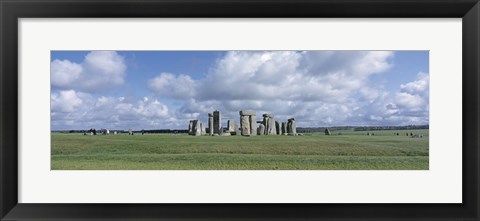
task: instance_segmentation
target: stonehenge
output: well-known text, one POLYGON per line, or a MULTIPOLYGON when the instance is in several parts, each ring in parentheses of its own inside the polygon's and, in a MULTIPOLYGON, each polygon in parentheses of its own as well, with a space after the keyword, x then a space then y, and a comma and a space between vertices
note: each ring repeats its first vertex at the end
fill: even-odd
POLYGON ((266 113, 262 115, 264 120, 260 121, 254 121, 251 116, 256 116, 255 112, 251 111, 240 111, 241 127, 241 134, 244 136, 249 136, 256 133, 250 128, 257 128, 256 135, 297 135, 295 119, 293 117, 287 121, 290 123, 283 122, 281 123, 275 120, 275 118, 273 114, 266 113), (260 125, 257 127, 251 125, 255 125, 258 124, 260 125), (288 126, 289 129, 287 129, 287 124, 288 126), (247 124, 250 123, 250 125, 247 124))
MULTIPOLYGON (((262 115, 263 119, 258 121, 257 120, 255 111, 247 110, 243 110, 239 111, 240 119, 240 125, 237 125, 236 121, 232 119, 227 120, 227 125, 224 129, 222 126, 221 115, 220 111, 216 110, 212 113, 208 113, 208 135, 211 136, 223 136, 240 135, 245 136, 268 135, 289 135, 294 136, 298 135, 296 131, 296 125, 295 118, 291 118, 286 122, 280 122, 276 120, 273 114, 265 113, 262 115)), ((207 132, 204 124, 198 120, 190 120, 188 128, 188 135, 197 136, 207 135, 207 132)))

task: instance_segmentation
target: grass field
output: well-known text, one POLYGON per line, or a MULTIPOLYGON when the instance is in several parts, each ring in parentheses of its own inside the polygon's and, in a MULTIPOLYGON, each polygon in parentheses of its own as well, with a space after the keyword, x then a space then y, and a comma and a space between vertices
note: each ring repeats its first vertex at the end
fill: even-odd
POLYGON ((342 131, 335 131, 332 136, 317 134, 301 136, 264 136, 244 137, 240 136, 220 137, 155 134, 142 135, 138 134, 131 136, 123 134, 103 136, 83 136, 83 134, 74 134, 52 133, 52 141, 51 166, 53 170, 276 170, 422 170, 429 170, 429 159, 428 130, 408 130, 410 131, 373 131, 376 136, 365 136, 366 132, 342 131), (411 132, 424 135, 424 138, 412 138, 405 136, 405 132, 411 132), (393 135, 398 132, 400 136, 393 135))

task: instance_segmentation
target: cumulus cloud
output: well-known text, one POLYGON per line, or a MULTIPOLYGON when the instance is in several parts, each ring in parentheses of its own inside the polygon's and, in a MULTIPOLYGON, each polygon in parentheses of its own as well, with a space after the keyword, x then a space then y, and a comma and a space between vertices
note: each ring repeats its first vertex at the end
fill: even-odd
POLYGON ((242 51, 227 53, 223 58, 218 60, 214 69, 200 84, 197 99, 204 100, 212 99, 233 100, 260 100, 277 99, 289 101, 301 100, 306 101, 323 101, 344 100, 357 90, 363 87, 368 76, 388 70, 392 66, 389 59, 393 56, 392 52, 373 51, 371 52, 317 51, 298 52, 292 51, 255 52, 242 51))
MULTIPOLYGON (((111 128, 120 128, 153 129, 166 128, 187 129, 189 119, 199 119, 206 123, 207 113, 217 110, 221 110, 223 119, 239 119, 238 111, 246 109, 256 110, 258 119, 265 113, 273 113, 281 122, 291 117, 296 117, 299 127, 354 125, 393 125, 428 124, 429 84, 429 74, 421 72, 412 81, 401 84, 395 89, 386 90, 378 81, 371 81, 375 76, 384 74, 393 67, 394 52, 385 51, 229 51, 216 60, 202 78, 196 79, 184 74, 162 72, 146 81, 152 95, 138 99, 126 96, 102 96, 98 97, 72 90, 64 90, 52 96, 52 118, 59 124, 65 125, 73 119, 81 119, 81 125, 87 128, 101 124, 111 128)), ((122 67, 123 59, 116 53, 108 54, 89 54, 81 64, 57 60, 51 63, 56 65, 57 74, 68 73, 80 73, 64 78, 58 78, 58 82, 71 86, 90 73, 100 73, 109 79, 124 75, 126 67, 122 67)), ((83 90, 94 87, 92 82, 104 82, 103 78, 97 76, 97 80, 87 81, 78 88, 83 90)), ((110 80, 113 85, 123 83, 124 77, 120 81, 110 80)))
POLYGON ((53 88, 64 89, 73 89, 85 91, 102 91, 123 84, 126 76, 126 65, 123 57, 114 51, 94 51, 87 54, 81 63, 77 63, 66 60, 55 60, 51 62, 51 83, 53 88))
MULTIPOLYGON (((217 60, 214 66, 204 79, 196 80, 193 84, 198 91, 185 97, 184 104, 180 110, 183 113, 197 114, 201 116, 216 109, 222 110, 226 118, 236 118, 240 109, 253 109, 260 113, 266 112, 275 114, 280 119, 296 116, 300 126, 350 125, 377 125, 428 124, 428 86, 429 82, 428 73, 419 73, 416 80, 400 85, 397 92, 393 93, 388 92, 380 85, 372 84, 369 80, 371 76, 386 72, 393 67, 392 59, 395 53, 388 51, 308 51, 304 52, 288 51, 232 51, 217 60)), ((176 85, 178 76, 168 78, 162 78, 162 85, 176 85)))
POLYGON ((99 128, 124 129, 132 128, 137 129, 143 129, 176 128, 181 127, 180 123, 166 105, 155 98, 151 98, 145 97, 138 100, 132 98, 118 97, 110 97, 104 96, 96 97, 90 94, 67 90, 52 94, 51 98, 52 106, 52 126, 61 129, 69 126, 69 122, 73 123, 76 129, 87 129, 92 127, 99 128))
POLYGON ((67 60, 54 60, 51 64, 51 82, 52 86, 61 87, 61 86, 70 85, 77 80, 78 80, 81 74, 82 70, 82 66, 78 64, 71 62, 67 60))
POLYGON ((417 80, 404 84, 400 84, 400 91, 396 94, 394 102, 395 102, 397 109, 401 109, 401 113, 406 114, 413 116, 420 117, 428 117, 429 103, 429 77, 428 73, 421 72, 417 74, 417 80))
POLYGON ((72 112, 83 103, 82 99, 79 97, 82 96, 73 90, 68 90, 66 91, 61 91, 58 93, 52 93, 51 96, 51 104, 52 112, 72 112))
POLYGON ((189 98, 195 95, 195 82, 190 76, 186 75, 176 75, 169 73, 161 73, 161 74, 152 79, 149 80, 149 88, 157 94, 162 96, 171 97, 177 99, 182 99, 189 98))
POLYGON ((366 125, 410 125, 429 124, 429 77, 428 73, 419 72, 415 80, 404 84, 401 84, 396 92, 392 94, 387 92, 383 92, 374 99, 368 102, 362 102, 362 100, 357 100, 353 103, 357 105, 361 105, 355 113, 359 114, 354 117, 345 121, 350 122, 356 121, 361 122, 366 125))
POLYGON ((195 80, 189 79, 188 83, 181 83, 197 90, 190 90, 179 95, 172 87, 179 85, 179 79, 182 75, 167 74, 163 73, 159 76, 150 80, 150 88, 158 94, 185 100, 180 110, 184 113, 199 114, 205 114, 216 109, 222 110, 226 117, 236 118, 240 109, 253 109, 260 113, 266 112, 275 114, 280 118, 288 118, 294 116, 303 120, 304 125, 321 125, 345 122, 356 117, 353 112, 368 105, 383 94, 374 87, 367 86, 369 76, 385 72, 392 67, 393 52, 381 51, 239 51, 230 51, 216 61, 214 65, 204 79, 195 80))

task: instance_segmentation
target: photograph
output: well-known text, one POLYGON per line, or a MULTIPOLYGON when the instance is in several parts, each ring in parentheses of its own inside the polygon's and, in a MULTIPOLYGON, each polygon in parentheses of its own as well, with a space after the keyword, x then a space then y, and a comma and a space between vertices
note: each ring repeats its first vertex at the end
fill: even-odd
POLYGON ((403 50, 389 51, 367 50, 257 50, 193 51, 51 50, 50 55, 50 94, 51 170, 429 170, 429 50, 403 50))

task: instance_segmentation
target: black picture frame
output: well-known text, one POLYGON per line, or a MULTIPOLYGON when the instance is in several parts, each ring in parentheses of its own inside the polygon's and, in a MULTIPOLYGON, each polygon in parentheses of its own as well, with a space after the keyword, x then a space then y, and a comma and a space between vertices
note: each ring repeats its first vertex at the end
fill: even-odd
POLYGON ((479 100, 480 6, 477 0, 289 0, 145 0, 141 1, 129 0, 108 1, 78 0, 0 0, 1 53, 0 96, 1 113, 0 118, 0 220, 188 220, 275 220, 468 220, 479 220, 479 117, 479 100), (85 17, 89 18, 180 17, 211 17, 215 18, 238 17, 288 17, 320 17, 423 18, 427 17, 436 18, 453 17, 462 18, 463 70, 462 79, 463 107, 463 155, 463 203, 459 204, 18 204, 18 133, 18 22, 18 18, 48 18, 64 18, 85 17))

